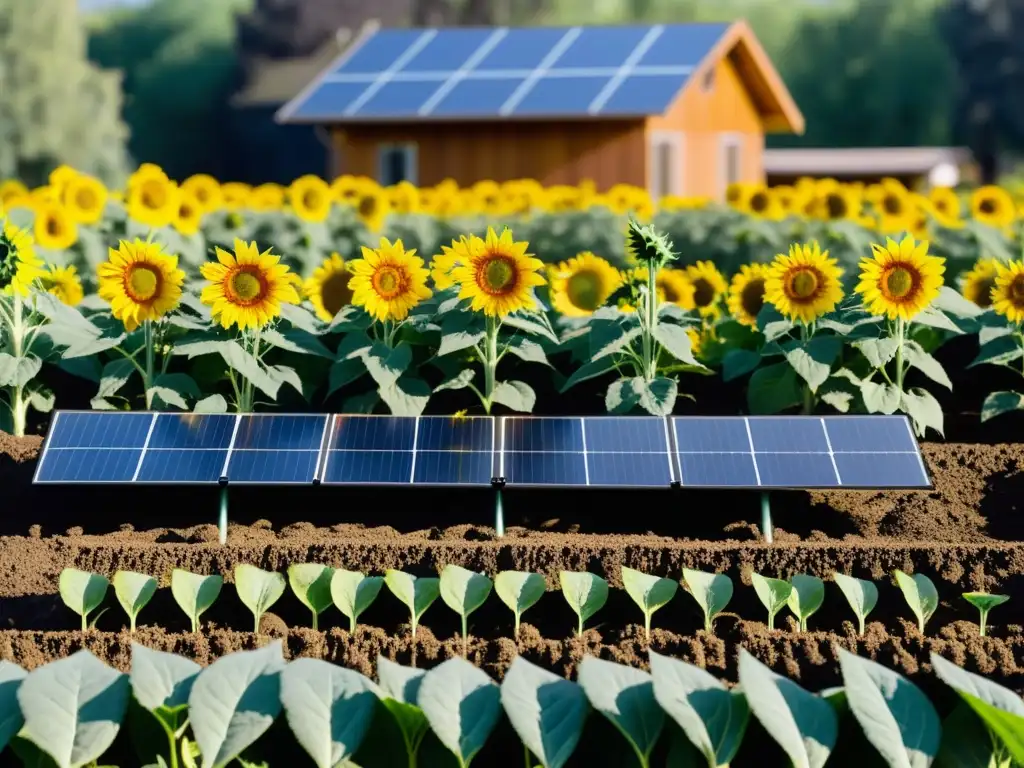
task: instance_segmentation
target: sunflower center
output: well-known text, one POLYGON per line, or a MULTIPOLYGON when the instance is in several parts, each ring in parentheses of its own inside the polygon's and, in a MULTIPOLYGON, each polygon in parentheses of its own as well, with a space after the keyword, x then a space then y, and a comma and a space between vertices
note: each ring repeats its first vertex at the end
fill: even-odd
POLYGON ((338 271, 327 277, 322 284, 320 291, 322 304, 327 312, 334 317, 340 310, 351 303, 353 291, 347 286, 352 276, 344 271, 338 271))
POLYGON ((265 291, 265 284, 259 275, 247 266, 237 270, 229 279, 230 289, 233 296, 239 303, 248 304, 254 303, 261 299, 265 291))
POLYGON ((838 219, 845 218, 848 213, 848 207, 845 200, 841 195, 835 193, 831 193, 826 196, 825 201, 826 209, 828 214, 828 218, 833 219, 838 219))
POLYGON ((667 282, 663 281, 659 281, 657 288, 658 297, 660 301, 664 301, 670 303, 677 303, 681 297, 674 287, 667 282))
POLYGON ((187 220, 193 218, 194 212, 190 205, 184 202, 180 207, 179 212, 179 218, 187 220))
POLYGON ((902 207, 901 200, 896 195, 888 194, 883 198, 882 207, 885 213, 889 215, 899 215, 902 211, 902 207))
POLYGON ((378 207, 376 198, 371 195, 360 198, 358 205, 358 212, 360 216, 367 217, 373 216, 376 212, 378 207))
POLYGON ((791 273, 787 280, 787 292, 791 299, 798 301, 808 301, 814 298, 818 292, 821 285, 821 281, 817 272, 808 268, 802 268, 791 273))
POLYGON ((477 273, 477 281, 481 289, 491 295, 501 295, 509 293, 514 289, 517 281, 517 272, 515 264, 511 259, 501 256, 493 256, 480 266, 477 273))
POLYGON ((997 206, 994 200, 990 198, 983 198, 980 202, 978 207, 980 212, 986 214, 994 214, 997 210, 997 206))
POLYGON ((693 281, 694 289, 694 301, 697 307, 705 307, 710 305, 714 302, 716 295, 714 287, 709 281, 704 278, 698 278, 693 281))
POLYGON ((76 190, 75 198, 75 202, 78 207, 83 210, 91 210, 97 206, 98 198, 94 190, 87 187, 76 190))
POLYGON ((45 227, 47 234, 53 237, 57 237, 63 233, 63 228, 59 219, 55 216, 50 216, 46 218, 45 227))
POLYGON ((756 278, 748 282, 743 288, 740 294, 741 305, 744 312, 753 317, 757 317, 764 305, 764 278, 756 278))
MULTIPOLYGON (((973 286, 972 295, 972 299, 979 307, 986 308, 991 305, 991 293, 995 283, 994 277, 980 278, 973 286)), ((1015 286, 1011 284, 1011 291, 1015 290, 1019 291, 1020 298, 1024 300, 1024 280, 1020 280, 1020 284, 1015 286)))
POLYGON ((759 213, 765 211, 768 207, 769 198, 765 192, 760 191, 751 196, 750 202, 750 208, 752 212, 759 213))
POLYGON ((14 277, 17 271, 17 251, 0 228, 0 286, 5 286, 9 284, 14 277))
POLYGON ((168 200, 168 195, 166 187, 163 183, 158 180, 151 180, 143 183, 140 193, 140 200, 145 207, 151 209, 156 210, 165 206, 168 200))
POLYGON ((889 297, 896 299, 901 299, 907 297, 913 290, 915 283, 915 278, 913 273, 904 266, 896 266, 888 271, 883 280, 885 292, 889 297))
POLYGON ((567 282, 566 289, 567 296, 573 305, 583 310, 594 311, 601 305, 601 279, 595 272, 587 270, 577 272, 571 276, 567 282))
POLYGON ((125 280, 125 291, 134 302, 145 302, 150 300, 157 294, 161 281, 161 276, 158 270, 149 265, 143 264, 137 264, 130 269, 125 280))
POLYGON ((302 203, 305 208, 310 209, 316 209, 320 207, 321 203, 321 197, 319 193, 314 190, 306 190, 302 196, 302 203))
POLYGON ((1024 307, 1024 274, 1017 274, 1009 285, 1007 293, 1010 300, 1013 305, 1018 308, 1024 307))
POLYGON ((211 194, 209 189, 203 186, 194 188, 193 193, 198 202, 203 205, 207 204, 211 198, 211 194))

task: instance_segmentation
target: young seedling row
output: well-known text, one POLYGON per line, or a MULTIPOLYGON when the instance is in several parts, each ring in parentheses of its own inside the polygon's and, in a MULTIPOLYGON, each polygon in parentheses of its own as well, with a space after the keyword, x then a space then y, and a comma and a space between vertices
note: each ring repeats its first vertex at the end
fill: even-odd
MULTIPOLYGON (((439 597, 460 617, 464 655, 468 654, 468 618, 487 601, 492 589, 514 615, 514 635, 518 639, 522 615, 539 601, 548 587, 541 573, 502 571, 492 578, 456 565, 447 565, 438 577, 417 577, 399 570, 388 570, 383 577, 311 563, 291 565, 286 576, 243 563, 234 569, 234 582, 239 599, 253 614, 255 633, 259 633, 261 617, 283 596, 288 586, 297 599, 310 610, 312 629, 319 629, 319 617, 333 605, 348 619, 349 630, 354 632, 360 617, 380 595, 383 585, 408 608, 413 639, 423 615, 439 597)), ((826 596, 825 581, 813 575, 798 574, 787 580, 752 574, 753 588, 766 611, 768 628, 774 630, 776 616, 787 607, 798 620, 801 633, 807 631, 809 619, 822 607, 826 596)), ((80 616, 83 631, 95 626, 111 582, 102 575, 69 568, 60 574, 59 589, 63 602, 80 616)), ((174 569, 169 582, 173 598, 191 622, 191 630, 198 633, 202 615, 216 602, 222 590, 223 577, 174 569)), ((560 571, 559 578, 561 594, 577 616, 577 634, 582 634, 586 625, 606 604, 610 588, 605 578, 586 572, 560 571)), ((683 568, 681 584, 703 611, 705 632, 714 633, 714 621, 729 606, 734 590, 733 580, 726 575, 683 568)), ((625 567, 620 570, 624 589, 642 612, 646 637, 649 641, 653 615, 674 598, 681 583, 625 567)), ((112 580, 116 598, 128 616, 130 630, 134 632, 139 614, 156 594, 158 581, 150 575, 118 570, 112 580)), ((922 633, 940 603, 934 583, 924 574, 909 575, 896 569, 894 578, 922 633)), ((864 635, 866 618, 878 604, 879 590, 873 582, 835 572, 833 580, 857 617, 859 635, 864 635)), ((968 591, 962 597, 979 610, 979 634, 986 636, 989 611, 1010 599, 1003 595, 968 591)))

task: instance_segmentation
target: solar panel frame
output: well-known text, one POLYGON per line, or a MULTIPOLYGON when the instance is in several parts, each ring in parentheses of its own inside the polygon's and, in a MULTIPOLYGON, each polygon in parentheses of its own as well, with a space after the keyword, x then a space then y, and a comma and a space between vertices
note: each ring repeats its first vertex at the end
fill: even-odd
POLYGON ((33 476, 32 483, 42 485, 104 485, 111 486, 132 484, 137 473, 152 431, 156 414, 152 412, 133 412, 122 414, 117 412, 78 409, 56 411, 41 445, 40 453, 33 476), (70 416, 75 414, 118 416, 128 416, 134 418, 151 417, 143 445, 127 447, 107 446, 94 448, 72 447, 53 447, 59 433, 54 429, 62 416, 70 416), (115 451, 139 452, 131 478, 110 480, 73 479, 69 480, 54 480, 42 479, 48 466, 47 461, 51 457, 51 452, 60 450, 87 450, 101 453, 115 451))
POLYGON ((222 476, 229 486, 305 486, 318 484, 319 472, 324 453, 324 443, 334 416, 328 413, 318 414, 252 413, 236 414, 236 419, 222 472, 222 476), (317 448, 258 448, 238 446, 238 436, 242 423, 246 418, 311 419, 324 419, 320 428, 321 433, 317 448), (314 454, 309 480, 251 479, 232 479, 231 474, 232 461, 236 456, 247 455, 252 456, 266 453, 282 454, 289 453, 314 454))

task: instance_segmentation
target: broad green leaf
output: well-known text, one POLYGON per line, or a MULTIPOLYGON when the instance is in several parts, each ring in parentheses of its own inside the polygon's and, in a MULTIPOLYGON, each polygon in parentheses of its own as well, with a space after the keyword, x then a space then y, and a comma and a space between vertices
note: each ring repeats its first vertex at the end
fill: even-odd
POLYGON ((422 414, 430 398, 431 388, 426 382, 411 375, 404 375, 396 382, 386 387, 380 387, 378 391, 381 400, 386 404, 393 415, 406 417, 417 416, 422 414))
POLYGON ((969 300, 951 286, 943 285, 940 289, 939 294, 933 302, 933 306, 944 312, 959 318, 975 317, 983 313, 983 309, 973 302, 969 300))
POLYGON ((837 336, 815 336, 807 342, 793 342, 784 346, 786 360, 793 369, 806 383, 813 393, 828 379, 833 365, 842 349, 842 339, 837 336))
POLYGON ((410 345, 403 342, 390 349, 384 342, 375 342, 367 352, 363 358, 367 370, 380 388, 385 389, 394 385, 402 374, 405 373, 412 361, 412 349, 410 345))
POLYGON ((378 656, 377 667, 379 688, 378 692, 383 704, 391 714, 400 730, 410 765, 414 763, 413 759, 424 737, 429 730, 429 724, 421 709, 417 705, 419 689, 426 671, 400 665, 390 661, 382 656, 378 656))
POLYGON ((752 374, 747 386, 747 399, 751 412, 755 414, 774 414, 801 403, 802 399, 798 376, 788 362, 781 362, 759 368, 752 374))
POLYGON ((913 318, 913 323, 952 332, 958 335, 964 332, 957 324, 952 321, 946 313, 934 306, 928 306, 913 318))
POLYGON ((565 382, 560 389, 560 393, 564 393, 572 387, 584 381, 598 377, 615 369, 615 360, 611 357, 605 357, 598 360, 589 361, 574 370, 565 382))
POLYGON ((560 584, 563 595, 578 617, 578 633, 582 634, 585 622, 604 606, 608 596, 608 584, 603 578, 588 572, 577 572, 561 571, 559 574, 560 584))
POLYGON ((335 569, 330 581, 329 590, 330 597, 336 606, 350 621, 350 631, 355 631, 359 617, 376 599, 384 582, 384 578, 378 576, 368 577, 359 572, 342 569, 335 569))
POLYGON ((256 358, 242 347, 238 342, 231 340, 221 340, 217 341, 196 341, 175 344, 174 355, 187 355, 190 359, 207 354, 219 354, 228 367, 241 375, 263 393, 276 400, 281 383, 269 375, 256 358))
POLYGON ((986 398, 982 407, 981 421, 984 422, 1009 412, 1024 410, 1024 394, 1013 391, 999 391, 989 394, 986 398))
POLYGON ((281 641, 274 641, 264 648, 232 653, 217 660, 198 674, 188 700, 191 727, 202 756, 202 768, 224 768, 268 729, 281 711, 280 674, 285 665, 281 641))
POLYGON ((739 683, 752 712, 766 731, 779 745, 788 756, 794 768, 821 768, 825 765, 838 738, 838 720, 832 705, 827 701, 808 692, 795 683, 773 672, 755 658, 745 648, 740 648, 738 665, 739 683))
POLYGON ((223 583, 223 578, 218 575, 206 576, 175 568, 171 573, 171 589, 173 597, 179 606, 191 620, 193 632, 197 632, 202 614, 213 605, 220 593, 223 583))
POLYGON ((964 599, 978 609, 980 613, 980 635, 985 637, 986 633, 987 620, 989 612, 994 608, 1008 601, 1010 598, 1004 595, 998 595, 980 592, 971 592, 963 594, 964 599))
POLYGON ((741 377, 755 370, 761 363, 762 357, 759 352, 743 349, 730 349, 725 354, 722 361, 722 376, 724 381, 731 381, 741 377))
POLYGON ((538 363, 550 366, 548 359, 543 346, 537 342, 527 337, 521 336, 515 336, 509 342, 507 346, 507 351, 524 361, 538 363))
POLYGON ((752 582, 757 595, 768 612, 768 623, 769 629, 774 629, 774 619, 778 612, 787 605, 793 590, 792 584, 779 579, 765 577, 755 572, 752 576, 752 582))
POLYGON ((4 352, 0 352, 0 387, 26 386, 39 372, 42 366, 42 360, 34 355, 16 357, 4 352))
POLYGON ((606 409, 609 413, 628 414, 639 408, 653 415, 666 416, 672 413, 678 394, 676 380, 662 377, 649 381, 640 376, 620 379, 612 383, 607 390, 605 400, 606 409))
POLYGON ((117 599, 129 617, 131 631, 135 630, 138 613, 147 605, 154 595, 157 589, 157 580, 146 574, 127 571, 117 571, 114 575, 112 581, 117 599))
POLYGON ((941 723, 934 707, 921 690, 900 675, 876 663, 839 648, 839 659, 847 701, 865 736, 891 768, 928 768, 938 753, 941 735, 941 723))
POLYGON ((433 577, 418 578, 398 570, 390 569, 385 572, 385 582, 392 593, 409 608, 411 622, 412 636, 415 637, 418 624, 421 616, 439 596, 440 588, 440 579, 433 577))
POLYGON ((879 338, 870 338, 857 340, 852 346, 862 353, 872 369, 881 369, 888 365, 894 358, 899 345, 899 339, 889 336, 879 338))
POLYGON ((103 576, 71 568, 64 568, 59 577, 59 592, 64 603, 72 610, 82 617, 82 631, 88 629, 87 616, 102 603, 109 585, 108 580, 103 576))
POLYGON ((149 391, 157 405, 161 403, 188 411, 188 400, 196 400, 201 398, 202 394, 197 384, 192 377, 184 373, 167 373, 157 376, 149 391))
POLYGON ((910 340, 905 343, 906 361, 914 368, 920 371, 932 381, 951 390, 953 386, 947 374, 938 361, 921 347, 916 341, 910 340))
POLYGON ((563 768, 578 745, 590 708, 587 698, 580 686, 531 663, 518 655, 513 661, 500 687, 501 702, 508 718, 521 741, 540 762, 543 768, 563 768))
POLYGON ((302 328, 289 328, 282 331, 274 329, 263 329, 261 336, 262 341, 274 347, 298 354, 311 355, 333 360, 334 354, 318 339, 316 334, 302 328))
POLYGON ((1009 755, 1017 765, 1024 765, 1024 717, 993 706, 970 694, 961 693, 962 697, 984 722, 1001 743, 1009 755))
POLYGON ((535 319, 532 315, 520 311, 508 315, 504 317, 502 322, 504 326, 524 331, 528 333, 541 336, 553 343, 558 343, 558 339, 548 327, 543 323, 535 319))
POLYGON ((1002 747, 998 739, 994 739, 986 725, 967 703, 962 701, 942 723, 942 732, 940 748, 934 764, 935 768, 1017 768, 1010 757, 1002 757, 1002 747))
POLYGON ((280 675, 280 699, 290 728, 296 739, 313 760, 318 768, 332 768, 350 759, 359 748, 372 722, 378 698, 373 683, 357 672, 318 659, 300 658, 285 666, 280 675))
POLYGON ((484 745, 497 723, 501 712, 499 687, 483 671, 461 657, 455 657, 444 662, 426 673, 419 688, 417 703, 427 719, 431 728, 442 744, 454 754, 461 768, 465 768, 484 745))
POLYGON ((238 564, 235 569, 235 586, 240 599, 253 614, 255 621, 255 632, 259 633, 259 623, 262 616, 284 593, 286 586, 286 579, 282 574, 262 570, 255 566, 247 564, 238 564))
POLYGON ((621 572, 624 587, 626 591, 644 613, 646 634, 649 640, 651 619, 652 615, 660 608, 669 602, 675 594, 679 584, 672 580, 649 575, 633 569, 623 566, 621 572))
POLYGON ((328 388, 327 393, 328 397, 346 385, 358 379, 366 373, 366 367, 360 358, 354 359, 345 359, 335 362, 328 371, 328 388))
POLYGON ((876 585, 870 581, 860 579, 839 573, 834 573, 834 580, 846 598, 858 619, 859 625, 859 634, 864 635, 865 623, 867 617, 877 604, 878 596, 878 590, 876 585))
POLYGON ((442 356, 468 349, 482 341, 486 334, 483 325, 473 313, 467 312, 455 312, 445 316, 441 323, 441 337, 437 355, 442 356))
POLYGON ((79 768, 95 761, 111 746, 118 733, 126 712, 130 693, 128 676, 110 668, 85 649, 70 656, 39 667, 25 677, 17 691, 17 698, 25 723, 19 734, 51 757, 59 768, 79 768))
POLYGON ((860 382, 860 390, 865 409, 869 413, 888 415, 896 413, 899 409, 903 398, 903 394, 898 387, 893 384, 876 382, 865 380, 860 382))
POLYGON ((684 568, 683 573, 683 582, 691 594, 703 610, 705 618, 705 631, 712 632, 714 618, 723 611, 733 597, 733 582, 727 575, 718 573, 710 573, 684 568))
POLYGON ((514 411, 526 413, 532 412, 536 399, 535 391, 527 384, 521 381, 506 381, 497 383, 492 394, 492 402, 501 404, 514 411))
POLYGON ((613 723, 631 745, 643 765, 647 765, 651 753, 664 726, 664 713, 655 698, 652 676, 644 671, 591 656, 585 656, 579 664, 578 680, 593 708, 613 723))
POLYGON ((13 662, 5 661, 0 661, 0 754, 4 750, 9 742, 22 728, 24 721, 18 701, 17 694, 20 686, 27 674, 22 668, 13 662))
POLYGON ((968 368, 983 364, 1007 366, 1024 357, 1024 346, 1016 334, 1005 334, 997 336, 986 342, 982 343, 978 354, 968 366, 968 368))
POLYGON ((328 566, 312 563, 297 563, 289 566, 287 573, 290 587, 296 596, 312 613, 313 628, 318 629, 318 616, 332 604, 332 578, 334 570, 328 566))
POLYGON ((649 651, 649 657, 655 697, 662 709, 678 724, 694 747, 702 754, 708 766, 728 766, 739 750, 749 718, 750 710, 741 691, 732 692, 707 671, 693 665, 649 651))
POLYGON ((461 617, 464 653, 468 652, 468 635, 467 622, 469 615, 482 605, 490 593, 493 584, 486 576, 449 563, 443 570, 440 577, 440 594, 445 603, 461 617))
POLYGON ((904 393, 901 403, 901 409, 909 415, 914 423, 916 434, 921 437, 925 436, 927 428, 931 428, 941 436, 944 434, 943 427, 943 414, 941 406, 931 393, 919 387, 915 387, 904 393))
POLYGON ((181 725, 193 684, 201 669, 199 665, 184 656, 149 649, 137 643, 133 643, 130 676, 130 682, 133 695, 140 705, 155 716, 169 732, 174 733, 181 725))
POLYGON ((445 390, 456 390, 466 388, 473 381, 475 374, 475 370, 467 368, 460 371, 434 388, 434 392, 445 390))
POLYGON ((911 576, 897 569, 894 573, 897 583, 905 598, 918 620, 919 628, 923 634, 926 623, 938 607, 939 597, 933 582, 926 576, 922 574, 915 574, 911 576))
POLYGON ((228 410, 228 404, 223 395, 215 394, 197 401, 193 409, 193 413, 226 413, 228 410))
POLYGON ((266 365, 266 374, 279 385, 287 384, 300 394, 304 393, 302 378, 294 368, 282 365, 266 365))
POLYGON ((608 321, 592 321, 590 336, 590 360, 594 362, 622 351, 642 335, 638 320, 632 316, 627 316, 608 321))
POLYGON ((825 593, 824 582, 816 576, 804 574, 796 574, 791 579, 792 590, 788 599, 787 604, 800 623, 801 631, 806 631, 809 617, 819 610, 824 600, 825 593))
POLYGON ((546 590, 546 581, 540 574, 514 571, 504 571, 497 574, 494 581, 494 587, 495 591, 504 604, 512 610, 515 616, 515 629, 517 636, 522 614, 536 603, 544 594, 546 590))
POLYGON ((692 366, 705 367, 694 356, 691 341, 684 328, 675 324, 663 322, 658 322, 654 327, 654 339, 678 361, 692 366))

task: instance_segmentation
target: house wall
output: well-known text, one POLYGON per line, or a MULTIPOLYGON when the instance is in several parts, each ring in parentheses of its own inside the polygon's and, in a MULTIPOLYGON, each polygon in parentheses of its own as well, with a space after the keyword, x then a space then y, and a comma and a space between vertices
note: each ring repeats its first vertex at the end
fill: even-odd
POLYGON ((418 149, 418 185, 430 187, 450 177, 465 186, 481 180, 503 181, 531 177, 545 185, 576 184, 585 179, 592 179, 600 191, 619 183, 647 186, 646 142, 643 121, 598 121, 582 120, 570 122, 490 122, 434 123, 382 126, 351 126, 333 131, 336 161, 334 172, 377 177, 377 147, 382 144, 416 142, 418 149))

